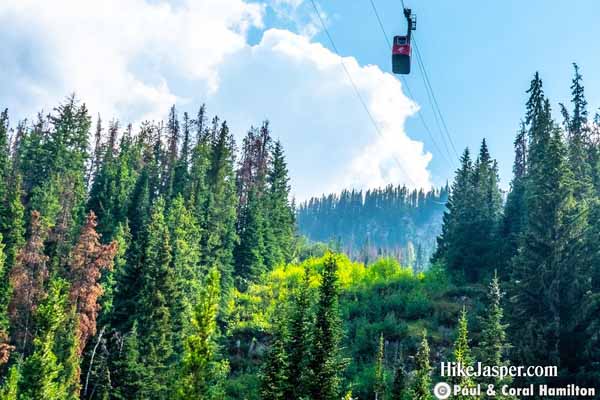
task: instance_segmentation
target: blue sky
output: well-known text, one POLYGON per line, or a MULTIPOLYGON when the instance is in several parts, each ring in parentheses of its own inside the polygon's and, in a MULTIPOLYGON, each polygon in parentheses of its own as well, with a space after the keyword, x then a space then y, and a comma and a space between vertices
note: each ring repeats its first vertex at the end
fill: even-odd
MULTIPOLYGON (((193 113, 205 101, 210 112, 227 119, 239 140, 250 126, 269 118, 275 136, 283 142, 288 157, 294 195, 301 199, 346 187, 366 188, 391 183, 405 183, 413 187, 439 185, 452 178, 456 164, 450 165, 443 155, 442 140, 416 63, 407 81, 415 98, 408 99, 404 85, 390 75, 390 53, 368 0, 315 0, 358 88, 380 130, 378 135, 347 79, 320 26, 309 0, 108 0, 98 3, 63 0, 42 3, 32 0, 6 0, 0 3, 0 36, 5 48, 0 57, 0 105, 10 109, 13 120, 34 116, 40 109, 49 110, 68 94, 75 91, 95 115, 99 112, 105 121, 116 117, 124 124, 165 117, 171 104, 193 113), (440 148, 435 147, 415 113, 418 106, 440 148)), ((512 142, 524 110, 525 93, 534 70, 540 71, 557 117, 558 103, 568 101, 573 62, 580 64, 591 110, 600 105, 600 59, 598 49, 600 2, 580 0, 572 4, 561 1, 404 1, 418 16, 417 39, 433 88, 458 152, 467 146, 475 150, 484 136, 494 157, 499 160, 503 187, 508 188, 512 159, 512 142)), ((374 0, 389 36, 406 30, 399 0, 374 0)))
MULTIPOLYGON (((600 1, 580 0, 573 2, 540 0, 524 1, 445 1, 437 0, 417 1, 405 0, 406 6, 411 7, 418 17, 416 36, 437 99, 459 152, 467 146, 476 150, 482 138, 486 138, 494 157, 499 160, 503 186, 507 187, 510 180, 513 154, 512 141, 524 112, 525 92, 535 70, 540 72, 557 119, 559 102, 567 102, 570 96, 569 87, 573 72, 571 62, 578 62, 583 74, 590 111, 597 109, 600 104, 600 48, 598 40, 600 36, 600 1)), ((320 3, 324 10, 332 16, 329 28, 340 52, 354 55, 361 64, 375 63, 388 72, 391 68, 386 44, 368 0, 352 1, 332 0, 320 3)), ((438 184, 452 175, 448 173, 448 163, 440 156, 417 117, 408 120, 407 131, 411 137, 423 141, 434 156, 430 165, 434 181, 438 184)), ((406 79, 440 147, 439 131, 435 127, 434 115, 426 94, 420 71, 413 64, 413 74, 406 79)), ((406 30, 399 0, 374 0, 388 35, 406 30)), ((319 34, 315 39, 327 44, 326 36, 319 34)))

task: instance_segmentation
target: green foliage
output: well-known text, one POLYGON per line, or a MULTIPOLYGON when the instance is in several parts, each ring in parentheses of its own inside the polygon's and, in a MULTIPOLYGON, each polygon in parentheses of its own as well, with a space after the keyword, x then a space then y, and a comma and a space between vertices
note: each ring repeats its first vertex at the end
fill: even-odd
POLYGON ((375 368, 375 383, 374 387, 375 397, 378 400, 385 400, 387 387, 386 389, 385 364, 384 366, 385 358, 385 346, 383 334, 381 334, 379 338, 378 352, 377 353, 375 368))
POLYGON ((432 369, 430 365, 430 350, 428 340, 425 332, 423 332, 422 340, 416 355, 415 364, 415 375, 411 389, 411 396, 413 400, 429 400, 432 398, 431 393, 431 373, 432 369))
POLYGON ((18 390, 18 386, 20 378, 20 367, 18 364, 14 364, 10 369, 6 377, 0 390, 0 400, 17 400, 19 391, 18 390))
POLYGON ((217 269, 212 269, 208 274, 198 303, 195 307, 192 319, 192 333, 185 340, 184 354, 181 365, 181 375, 178 393, 180 399, 220 399, 224 398, 223 383, 229 369, 227 362, 219 359, 216 340, 218 336, 217 317, 220 299, 220 291, 219 287, 220 277, 217 269))
POLYGON ((177 295, 175 272, 171 265, 172 257, 168 227, 165 219, 164 200, 159 197, 152 209, 152 213, 147 230, 147 241, 144 259, 144 268, 141 275, 142 285, 137 312, 139 319, 139 327, 140 345, 145 365, 148 370, 148 383, 149 389, 156 398, 169 398, 172 381, 172 371, 170 367, 172 363, 174 334, 172 313, 177 295))
POLYGON ((282 400, 290 398, 286 396, 291 392, 289 386, 290 376, 288 376, 289 366, 288 355, 286 351, 287 333, 286 320, 280 316, 275 324, 269 351, 263 362, 261 374, 261 386, 260 397, 264 400, 282 400))
MULTIPOLYGON (((453 358, 456 363, 461 365, 465 368, 473 366, 473 361, 470 348, 468 334, 468 324, 466 308, 465 309, 464 305, 458 322, 458 331, 453 350, 453 358)), ((463 376, 453 379, 453 384, 458 385, 462 388, 471 388, 475 386, 474 380, 467 376, 463 376)), ((454 397, 462 400, 470 398, 473 396, 467 396, 459 395, 454 397)))
POLYGON ((52 280, 46 301, 39 306, 36 315, 40 333, 34 341, 34 351, 23 363, 19 386, 19 398, 35 400, 39 399, 60 400, 71 398, 69 392, 68 368, 65 364, 67 360, 66 355, 57 354, 56 350, 60 343, 61 339, 58 335, 63 325, 68 322, 68 316, 66 311, 67 303, 67 283, 62 280, 52 280))
MULTIPOLYGON (((338 194, 330 194, 312 198, 300 204, 297 210, 297 223, 299 233, 314 241, 325 243, 335 243, 329 247, 336 251, 343 252, 352 258, 369 264, 381 257, 391 256, 399 259, 403 265, 419 269, 425 268, 435 247, 436 237, 439 233, 440 223, 448 196, 448 186, 429 191, 417 190, 410 191, 407 187, 390 185, 383 188, 370 189, 366 191, 356 190, 344 190, 338 194), (413 248, 421 249, 418 264, 413 248)), ((311 254, 317 256, 323 254, 311 254)))
MULTIPOLYGON (((486 315, 482 319, 482 328, 479 346, 479 360, 485 365, 491 365, 504 366, 508 365, 507 356, 511 347, 508 342, 506 331, 508 325, 503 323, 504 313, 501 303, 503 295, 500 286, 499 280, 496 275, 489 285, 488 292, 488 302, 486 315)), ((500 388, 504 385, 510 385, 512 378, 508 377, 503 379, 497 378, 492 382, 496 388, 500 388)), ((512 398, 498 393, 497 398, 503 399, 512 398)))
POLYGON ((340 346, 343 334, 341 320, 339 313, 339 299, 338 262, 336 256, 328 253, 325 258, 321 272, 321 281, 315 315, 314 329, 312 336, 311 358, 309 365, 312 374, 311 378, 312 384, 310 390, 311 397, 316 400, 321 399, 332 400, 340 397, 341 385, 341 375, 346 365, 346 361, 342 357, 340 346))
POLYGON ((479 154, 474 164, 471 159, 470 153, 467 148, 461 157, 461 166, 457 172, 447 205, 448 209, 443 218, 442 233, 438 239, 438 247, 432 259, 443 262, 456 281, 474 283, 489 275, 496 265, 497 259, 496 255, 497 237, 502 214, 502 202, 500 190, 498 184, 499 179, 496 161, 491 159, 485 140, 483 140, 479 154))

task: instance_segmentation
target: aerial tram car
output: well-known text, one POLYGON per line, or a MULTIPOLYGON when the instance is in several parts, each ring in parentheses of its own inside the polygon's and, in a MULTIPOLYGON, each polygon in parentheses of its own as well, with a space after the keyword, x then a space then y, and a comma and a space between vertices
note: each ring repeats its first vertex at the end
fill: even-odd
POLYGON ((411 13, 411 9, 407 8, 404 8, 404 16, 406 17, 408 25, 406 36, 400 36, 398 35, 394 37, 392 49, 392 69, 394 74, 409 74, 411 66, 411 54, 412 50, 411 45, 411 32, 416 30, 416 16, 411 13))

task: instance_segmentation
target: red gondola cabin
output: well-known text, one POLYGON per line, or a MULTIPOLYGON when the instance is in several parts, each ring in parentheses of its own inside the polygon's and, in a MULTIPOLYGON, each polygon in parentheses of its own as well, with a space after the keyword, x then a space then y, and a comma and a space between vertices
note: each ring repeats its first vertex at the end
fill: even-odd
POLYGON ((406 36, 395 36, 394 39, 392 49, 392 69, 394 74, 409 74, 411 67, 411 32, 416 29, 416 16, 412 15, 411 10, 405 7, 404 12, 408 24, 406 36))
POLYGON ((410 61, 411 57, 411 46, 407 36, 395 36, 393 41, 392 56, 393 72, 396 74, 409 74, 411 65, 410 61))

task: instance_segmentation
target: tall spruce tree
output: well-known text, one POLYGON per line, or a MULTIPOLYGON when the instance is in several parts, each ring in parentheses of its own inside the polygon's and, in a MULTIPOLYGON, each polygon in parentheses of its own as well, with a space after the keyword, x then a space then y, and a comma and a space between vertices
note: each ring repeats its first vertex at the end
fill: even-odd
POLYGON ((338 306, 339 288, 337 273, 337 260, 335 255, 329 254, 325 260, 321 274, 321 283, 318 300, 316 307, 316 312, 311 353, 310 369, 312 377, 311 397, 316 400, 329 400, 338 399, 341 395, 341 378, 346 362, 341 356, 340 345, 343 334, 338 306))
MULTIPOLYGON (((470 348, 468 334, 468 322, 466 308, 463 306, 458 322, 457 335, 453 349, 453 358, 455 362, 465 368, 473 367, 473 361, 470 348)), ((475 384, 471 377, 467 376, 453 378, 453 384, 458 385, 462 388, 473 388, 475 384)), ((458 394, 455 398, 462 400, 472 398, 472 396, 458 394)))
POLYGON ((385 368, 385 344, 383 334, 381 334, 379 338, 378 349, 375 365, 374 387, 375 399, 378 400, 385 400, 387 390, 385 368))
POLYGON ((173 321, 171 312, 174 308, 174 301, 177 297, 176 278, 171 264, 172 258, 172 253, 168 228, 165 219, 165 201, 159 197, 153 207, 147 231, 147 239, 144 257, 144 262, 141 279, 142 285, 136 312, 140 323, 139 330, 143 359, 148 369, 148 389, 153 398, 162 399, 170 398, 172 388, 173 338, 173 321))
POLYGON ((6 109, 0 113, 0 232, 6 237, 10 228, 7 224, 8 220, 8 199, 10 191, 8 186, 11 167, 11 161, 9 145, 9 127, 8 110, 6 109))
POLYGON ((513 167, 513 176, 505 205, 500 236, 502 240, 502 263, 498 265, 501 277, 505 279, 508 278, 511 260, 516 254, 519 243, 519 239, 524 230, 526 213, 525 192, 527 165, 527 132, 525 124, 522 122, 514 142, 515 156, 513 167))
POLYGON ((19 386, 19 397, 25 399, 36 399, 63 400, 72 398, 69 392, 66 370, 65 359, 56 353, 56 347, 61 339, 58 334, 64 324, 68 322, 67 305, 67 282, 61 279, 52 281, 48 294, 48 298, 40 306, 36 313, 39 329, 38 335, 34 341, 34 351, 25 361, 22 368, 19 386))
POLYGON ((312 322, 310 292, 310 271, 307 266, 304 271, 303 279, 298 289, 293 295, 292 303, 290 309, 291 315, 289 319, 290 328, 286 351, 289 359, 287 375, 288 381, 286 398, 305 398, 308 394, 310 384, 309 380, 310 376, 308 369, 309 364, 311 347, 311 334, 312 322))
POLYGON ((415 358, 415 376, 412 383, 411 390, 411 396, 413 400, 432 400, 431 391, 431 373, 432 369, 430 363, 430 350, 427 338, 425 332, 424 332, 418 351, 415 358))
POLYGON ((564 126, 567 132, 568 146, 567 144, 569 165, 573 175, 573 188, 576 199, 580 200, 590 196, 593 188, 592 173, 592 168, 590 164, 590 132, 588 124, 588 113, 581 73, 577 64, 573 63, 574 71, 574 75, 571 86, 571 92, 572 96, 571 101, 573 108, 571 116, 565 106, 560 104, 564 120, 564 126))
POLYGON ((275 265, 284 262, 290 261, 293 253, 293 246, 295 227, 295 220, 294 211, 289 199, 290 193, 289 177, 282 146, 280 142, 276 141, 273 147, 270 165, 267 178, 268 187, 267 200, 267 221, 271 236, 266 237, 272 241, 267 240, 267 247, 270 253, 266 264, 271 268, 275 265))
POLYGON ((218 119, 214 119, 214 138, 211 144, 210 160, 207 178, 207 194, 204 205, 206 214, 202 221, 202 230, 204 234, 202 238, 202 265, 217 266, 220 273, 224 300, 228 298, 228 294, 233 282, 234 249, 238 239, 236 231, 236 221, 237 199, 234 169, 235 159, 235 142, 225 121, 218 127, 218 119))
POLYGON ((273 333, 269 350, 263 364, 260 375, 261 379, 261 389, 260 394, 262 400, 283 400, 287 399, 286 394, 289 393, 288 386, 289 378, 287 374, 289 370, 288 365, 289 361, 286 349, 286 342, 288 342, 287 322, 283 310, 279 310, 276 314, 275 321, 273 321, 273 333))
MULTIPOLYGON (((506 330, 508 325, 503 323, 504 313, 501 302, 503 297, 498 276, 496 275, 488 286, 486 315, 481 318, 481 324, 482 328, 479 346, 479 360, 483 365, 504 366, 510 365, 507 356, 511 347, 508 341, 506 330)), ((500 388, 504 385, 510 385, 512 380, 510 377, 500 378, 497 377, 491 382, 495 388, 500 388)), ((514 398, 498 392, 496 397, 502 399, 511 399, 514 398)))
POLYGON ((526 212, 526 225, 520 241, 518 254, 513 260, 512 279, 514 283, 511 307, 512 324, 518 360, 527 363, 561 365, 561 337, 567 332, 574 310, 570 308, 572 296, 578 297, 576 283, 577 268, 568 263, 569 243, 581 228, 576 222, 569 167, 567 163, 565 147, 560 133, 551 119, 549 102, 544 95, 541 80, 537 72, 530 86, 526 120, 529 127, 528 135, 530 144, 525 198, 526 212))
POLYGON ((220 301, 220 279, 218 270, 214 268, 207 275, 199 301, 195 306, 192 321, 192 327, 190 335, 185 338, 185 348, 180 370, 180 379, 181 385, 178 386, 178 397, 185 400, 199 399, 214 400, 223 398, 223 383, 229 369, 228 362, 220 359, 217 344, 218 333, 217 318, 220 301))

